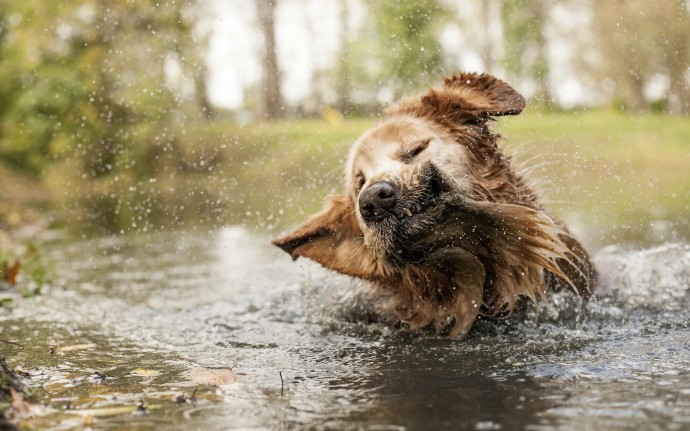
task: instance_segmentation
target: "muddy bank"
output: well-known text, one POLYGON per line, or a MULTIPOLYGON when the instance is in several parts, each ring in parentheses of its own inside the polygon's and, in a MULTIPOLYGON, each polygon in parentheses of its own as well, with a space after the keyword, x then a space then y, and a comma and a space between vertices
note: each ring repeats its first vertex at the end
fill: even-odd
POLYGON ((0 430, 7 431, 11 430, 13 431, 18 429, 13 422, 19 419, 23 413, 28 412, 29 406, 26 400, 29 396, 28 388, 21 382, 19 378, 8 366, 4 358, 0 356, 0 430))

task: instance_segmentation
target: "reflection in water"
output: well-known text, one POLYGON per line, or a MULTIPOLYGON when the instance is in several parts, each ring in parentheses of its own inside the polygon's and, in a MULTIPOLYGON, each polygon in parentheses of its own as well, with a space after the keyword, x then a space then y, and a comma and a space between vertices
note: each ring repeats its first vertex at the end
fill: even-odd
POLYGON ((3 339, 21 339, 26 350, 2 347, 11 364, 21 364, 53 412, 35 422, 39 426, 74 426, 91 413, 102 426, 138 426, 143 429, 174 428, 182 423, 205 429, 250 428, 373 429, 545 429, 680 428, 690 425, 690 345, 689 246, 680 243, 639 251, 605 248, 596 257, 607 277, 607 290, 586 306, 564 294, 521 317, 505 322, 480 321, 472 335, 461 343, 427 334, 405 334, 371 322, 358 296, 360 283, 325 271, 302 258, 294 263, 268 244, 268 238, 234 227, 209 232, 108 238, 55 244, 51 249, 63 280, 40 297, 19 302, 13 310, 0 315, 3 339), (186 371, 197 368, 232 370, 238 381, 220 386, 201 385, 196 393, 182 384, 186 371), (95 347, 50 354, 52 347, 83 344, 95 347), (145 401, 147 415, 136 415, 136 406, 145 401))
POLYGON ((502 358, 494 356, 487 361, 478 356, 478 349, 464 349, 458 346, 449 346, 447 341, 429 343, 419 339, 410 348, 392 344, 378 351, 377 366, 370 371, 368 378, 360 387, 370 390, 369 409, 365 414, 345 419, 372 425, 394 424, 405 429, 458 429, 465 428, 496 429, 510 425, 520 428, 536 422, 538 414, 552 404, 539 397, 540 385, 522 373, 509 376, 498 377, 493 370, 502 358))

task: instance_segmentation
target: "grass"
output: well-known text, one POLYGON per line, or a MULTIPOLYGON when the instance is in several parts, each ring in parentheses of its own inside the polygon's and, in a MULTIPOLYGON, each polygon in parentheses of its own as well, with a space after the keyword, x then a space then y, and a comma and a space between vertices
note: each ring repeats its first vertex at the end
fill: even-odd
MULTIPOLYGON (((501 118, 493 125, 505 138, 501 144, 517 163, 530 171, 550 208, 578 231, 586 231, 591 243, 622 241, 640 234, 641 227, 662 219, 683 223, 690 210, 690 122, 687 118, 656 115, 631 116, 605 111, 586 111, 559 113, 529 112, 519 116, 501 118)), ((247 198, 254 208, 259 208, 260 217, 245 222, 263 227, 260 221, 268 213, 277 227, 294 224, 321 207, 324 196, 341 190, 342 166, 350 143, 365 130, 374 124, 373 120, 358 120, 332 126, 320 121, 281 122, 255 125, 238 132, 237 137, 248 146, 262 145, 256 158, 248 162, 248 169, 238 174, 259 193, 247 198)))
MULTIPOLYGON (((295 224, 321 207, 327 195, 342 191, 343 166, 350 144, 364 131, 375 123, 374 118, 330 124, 319 119, 250 124, 243 126, 221 121, 190 128, 183 133, 183 144, 173 158, 161 159, 156 166, 143 166, 151 172, 145 176, 123 172, 96 180, 85 181, 73 176, 79 169, 74 160, 62 163, 46 174, 44 183, 50 184, 53 198, 66 208, 73 225, 98 225, 108 231, 134 231, 168 225, 173 227, 188 226, 191 220, 213 225, 239 223, 262 230, 281 228, 295 224)), ((551 208, 571 225, 602 231, 621 226, 632 227, 655 220, 684 220, 690 209, 690 123, 689 118, 654 115, 632 116, 597 110, 563 113, 528 112, 520 116, 500 118, 494 125, 506 139, 501 144, 518 162, 532 171, 551 208)))
POLYGON ((152 178, 139 179, 123 174, 85 183, 69 175, 79 168, 68 162, 56 168, 48 175, 50 183, 56 186, 55 194, 70 211, 70 219, 100 224, 109 232, 154 228, 160 226, 187 227, 194 222, 210 225, 238 223, 265 230, 290 224, 319 208, 327 195, 337 192, 340 187, 344 161, 350 143, 373 122, 369 120, 356 120, 333 125, 318 120, 303 120, 252 124, 243 126, 217 121, 204 128, 188 131, 183 154, 178 154, 175 162, 168 161, 155 168, 152 178), (216 163, 200 170, 184 172, 170 165, 182 161, 186 165, 199 165, 203 159, 211 159, 214 154, 216 163))
POLYGON ((654 115, 630 116, 601 111, 585 111, 580 113, 534 114, 503 120, 500 128, 507 137, 506 148, 515 151, 517 159, 534 157, 535 161, 546 162, 535 170, 557 212, 566 215, 571 214, 584 219, 588 225, 629 224, 644 220, 680 217, 690 211, 690 123, 687 118, 654 115))
POLYGON ((242 161, 242 167, 235 170, 234 175, 240 185, 236 192, 249 187, 250 191, 243 194, 244 200, 248 205, 245 213, 255 211, 259 221, 265 212, 276 217, 278 225, 294 222, 295 218, 300 218, 319 209, 328 195, 339 192, 342 187, 345 160, 351 143, 365 130, 375 123, 370 120, 355 120, 336 125, 330 125, 322 121, 296 121, 254 125, 237 132, 238 139, 248 147, 260 148, 255 158, 242 161))
MULTIPOLYGON (((567 218, 576 218, 588 225, 611 225, 636 222, 641 219, 672 217, 690 212, 690 122, 687 118, 653 115, 631 116, 605 111, 583 111, 570 113, 527 113, 520 116, 500 118, 495 126, 504 137, 503 146, 522 165, 530 169, 555 212, 567 218)), ((248 182, 271 198, 269 203, 255 202, 254 206, 264 209, 285 207, 285 202, 293 202, 282 223, 291 224, 318 207, 327 193, 339 191, 343 162, 350 144, 356 137, 373 124, 372 120, 358 120, 332 126, 320 121, 282 122, 256 125, 234 132, 247 147, 261 147, 254 159, 245 161, 247 168, 238 173, 242 183, 248 182)))

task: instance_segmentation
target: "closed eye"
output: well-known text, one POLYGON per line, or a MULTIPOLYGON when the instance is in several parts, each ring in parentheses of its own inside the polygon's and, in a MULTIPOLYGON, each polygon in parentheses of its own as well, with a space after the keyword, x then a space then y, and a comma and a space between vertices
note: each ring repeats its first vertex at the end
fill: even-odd
POLYGON ((402 161, 406 162, 411 160, 420 154, 429 146, 430 140, 424 140, 410 150, 405 152, 402 157, 402 161))

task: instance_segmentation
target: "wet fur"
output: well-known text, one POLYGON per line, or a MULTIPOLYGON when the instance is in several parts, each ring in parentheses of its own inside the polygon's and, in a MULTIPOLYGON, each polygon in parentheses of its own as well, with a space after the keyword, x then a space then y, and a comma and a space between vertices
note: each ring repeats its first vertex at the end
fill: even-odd
POLYGON ((386 311, 412 330, 428 327, 453 337, 463 337, 468 333, 478 316, 501 318, 509 315, 522 299, 543 300, 549 291, 567 288, 588 299, 597 276, 585 250, 560 221, 550 215, 522 175, 513 168, 510 157, 503 154, 497 144, 499 137, 488 128, 492 117, 518 114, 524 109, 524 99, 507 84, 489 75, 459 74, 445 79, 442 85, 421 96, 403 100, 387 110, 388 117, 356 142, 346 167, 346 193, 332 198, 325 209, 311 217, 294 232, 273 242, 294 257, 305 256, 333 270, 370 281, 390 299, 386 311), (358 201, 359 193, 376 181, 395 183, 397 204, 381 222, 367 224, 359 214, 358 201))

